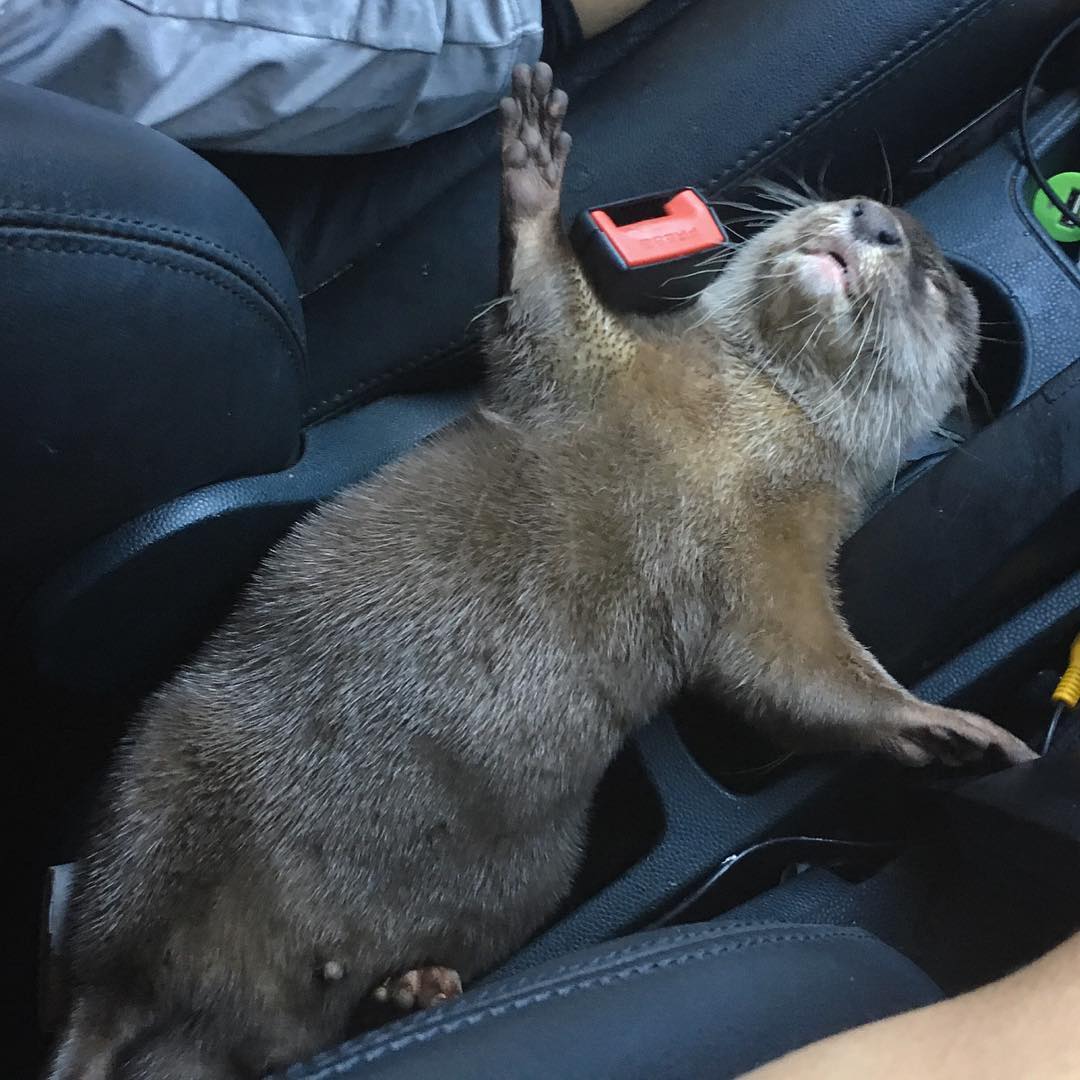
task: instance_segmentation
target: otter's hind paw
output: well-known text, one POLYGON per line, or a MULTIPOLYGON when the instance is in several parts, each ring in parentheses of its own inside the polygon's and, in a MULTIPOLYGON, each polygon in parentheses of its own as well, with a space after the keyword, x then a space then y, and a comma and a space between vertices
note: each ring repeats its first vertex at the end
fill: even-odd
POLYGON ((388 979, 375 988, 372 995, 377 1002, 389 1002, 406 1012, 415 1008, 424 1009, 456 997, 462 993, 462 985, 458 973, 453 969, 442 966, 429 966, 408 971, 399 977, 388 979))

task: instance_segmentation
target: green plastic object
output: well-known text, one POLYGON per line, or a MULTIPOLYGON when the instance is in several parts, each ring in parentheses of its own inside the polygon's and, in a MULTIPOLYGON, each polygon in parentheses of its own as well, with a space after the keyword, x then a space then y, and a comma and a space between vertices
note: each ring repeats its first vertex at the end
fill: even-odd
MULTIPOLYGON (((1064 219, 1060 211, 1052 204, 1044 191, 1040 188, 1036 191, 1032 206, 1034 215, 1053 239, 1063 243, 1080 242, 1080 227, 1064 219)), ((1072 208, 1077 207, 1074 213, 1080 212, 1080 172, 1070 171, 1056 174, 1049 178, 1048 185, 1060 199, 1072 208)))

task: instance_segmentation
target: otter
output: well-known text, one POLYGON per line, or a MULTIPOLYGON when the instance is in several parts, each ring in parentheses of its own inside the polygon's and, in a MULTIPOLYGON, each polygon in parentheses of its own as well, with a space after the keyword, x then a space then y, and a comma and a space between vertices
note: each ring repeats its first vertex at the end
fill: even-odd
POLYGON ((691 308, 653 319, 614 315, 597 300, 560 232, 560 188, 571 140, 561 127, 568 103, 545 64, 514 71, 512 95, 500 104, 504 300, 488 319, 489 385, 475 413, 312 514, 271 553, 236 610, 191 663, 149 698, 115 761, 103 819, 82 862, 74 895, 69 959, 73 1004, 49 1072, 53 1078, 254 1078, 341 1040, 357 1007, 373 995, 407 1006, 437 1004, 525 943, 566 897, 582 852, 587 810, 598 780, 631 733, 692 684, 735 703, 784 747, 876 751, 912 765, 1033 757, 1026 744, 984 718, 917 700, 851 636, 838 611, 831 571, 838 547, 909 441, 937 424, 959 401, 976 352, 977 302, 913 218, 867 199, 796 203, 741 246, 691 308))

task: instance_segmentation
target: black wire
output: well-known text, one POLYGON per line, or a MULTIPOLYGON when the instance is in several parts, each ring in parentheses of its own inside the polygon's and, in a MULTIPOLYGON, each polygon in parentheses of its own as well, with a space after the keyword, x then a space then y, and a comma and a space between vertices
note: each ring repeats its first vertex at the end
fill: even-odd
MULTIPOLYGON (((845 840, 827 837, 798 835, 776 837, 756 843, 728 856, 704 882, 696 887, 670 910, 654 919, 640 929, 651 930, 670 925, 708 897, 717 888, 729 883, 741 871, 754 870, 771 855, 778 855, 777 865, 803 862, 816 867, 827 867, 843 861, 843 855, 855 863, 872 861, 876 858, 883 861, 898 854, 896 844, 888 842, 845 840)), ((765 870, 765 876, 769 878, 771 866, 765 870)))
POLYGON ((1058 725, 1066 710, 1066 706, 1064 702, 1060 702, 1054 712, 1046 733, 1041 752, 1043 755, 1047 754, 1051 747, 1055 736, 1058 725))
POLYGON ((1030 98, 1039 76, 1046 62, 1066 38, 1080 27, 1080 18, 1076 18, 1055 37, 1045 49, 1036 62, 1024 88, 1020 103, 1019 133, 1022 150, 1028 167, 1034 179, 1052 204, 1061 214, 1063 218, 1075 226, 1080 227, 1080 217, 1053 190, 1038 165, 1031 147, 1028 135, 1028 110, 1030 98))

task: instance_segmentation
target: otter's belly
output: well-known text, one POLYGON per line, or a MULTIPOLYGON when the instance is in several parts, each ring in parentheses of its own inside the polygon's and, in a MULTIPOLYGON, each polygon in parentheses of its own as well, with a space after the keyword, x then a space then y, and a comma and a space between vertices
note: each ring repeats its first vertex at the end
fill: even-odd
MULTIPOLYGON (((436 883, 441 891, 441 903, 430 913, 435 923, 427 943, 428 954, 444 964, 455 968, 466 981, 492 968, 513 953, 545 924, 569 891, 583 852, 586 816, 584 809, 527 836, 508 837, 505 845, 464 863, 449 858, 440 870, 446 875, 436 883)), ((422 908, 417 917, 421 924, 426 920, 422 908)))

